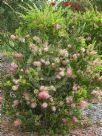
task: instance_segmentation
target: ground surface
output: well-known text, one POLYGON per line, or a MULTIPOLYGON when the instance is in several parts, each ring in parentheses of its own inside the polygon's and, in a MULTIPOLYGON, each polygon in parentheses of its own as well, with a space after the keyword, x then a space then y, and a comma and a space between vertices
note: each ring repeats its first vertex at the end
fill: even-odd
MULTIPOLYGON (((72 131, 71 132, 70 134, 66 135, 67 136, 102 136, 102 102, 99 102, 95 104, 92 104, 91 108, 87 110, 86 109, 83 113, 83 116, 87 118, 87 117, 90 118, 90 122, 88 125, 86 122, 86 125, 84 120, 84 122, 85 126, 84 124, 84 128, 79 128, 72 131)), ((8 119, 5 119, 4 123, 2 124, 0 124, 0 136, 38 136, 32 132, 33 133, 21 132, 20 130, 16 130, 13 128, 9 127, 8 123, 8 119)), ((4 70, 9 67, 10 62, 2 55, 0 55, 0 74, 1 76, 1 72, 4 70)), ((2 118, 2 114, 1 107, 0 105, 0 118, 2 118)), ((1 92, 0 95, 2 95, 1 92)))

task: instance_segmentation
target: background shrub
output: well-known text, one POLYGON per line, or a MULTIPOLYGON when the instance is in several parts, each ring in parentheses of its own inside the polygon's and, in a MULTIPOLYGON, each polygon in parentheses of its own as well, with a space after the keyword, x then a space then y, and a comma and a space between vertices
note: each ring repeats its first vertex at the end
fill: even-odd
POLYGON ((68 8, 63 9, 62 7, 55 8, 51 6, 46 6, 44 9, 40 10, 36 8, 26 13, 28 14, 23 17, 23 21, 20 27, 16 30, 15 34, 10 36, 9 43, 14 50, 12 52, 10 57, 13 58, 10 68, 6 71, 8 75, 3 81, 4 94, 5 98, 4 105, 5 112, 11 119, 14 126, 17 127, 21 126, 24 128, 36 131, 39 131, 39 133, 48 133, 53 134, 57 133, 59 134, 64 133, 75 126, 75 124, 80 124, 80 120, 81 118, 80 114, 83 108, 88 107, 88 103, 83 99, 88 99, 93 91, 101 88, 102 76, 99 74, 102 70, 101 65, 101 56, 97 52, 96 47, 98 43, 97 36, 95 37, 96 43, 94 39, 90 42, 91 41, 85 38, 90 30, 91 35, 95 32, 91 29, 93 20, 99 24, 97 31, 100 30, 100 25, 101 19, 96 18, 96 13, 100 17, 102 16, 97 12, 92 11, 83 13, 75 12, 68 8))

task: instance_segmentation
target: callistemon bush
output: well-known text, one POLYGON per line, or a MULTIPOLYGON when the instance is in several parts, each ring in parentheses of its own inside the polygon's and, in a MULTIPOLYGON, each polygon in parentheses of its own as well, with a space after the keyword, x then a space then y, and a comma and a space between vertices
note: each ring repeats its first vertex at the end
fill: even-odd
POLYGON ((60 11, 56 12, 50 6, 48 12, 46 8, 44 11, 36 11, 34 12, 30 11, 24 18, 24 22, 22 26, 18 29, 16 33, 10 36, 10 42, 15 49, 11 54, 13 61, 11 65, 7 70, 8 76, 4 79, 5 101, 4 100, 6 112, 12 120, 12 124, 16 127, 20 127, 21 126, 28 129, 32 129, 43 133, 46 129, 46 132, 62 133, 71 128, 75 125, 80 123, 81 118, 80 113, 83 109, 88 108, 88 103, 86 100, 91 94, 93 90, 97 87, 101 87, 102 82, 101 78, 100 71, 102 64, 100 57, 97 52, 94 48, 95 44, 86 45, 84 37, 80 37, 77 40, 76 37, 69 37, 67 30, 67 24, 65 23, 65 19, 60 11))

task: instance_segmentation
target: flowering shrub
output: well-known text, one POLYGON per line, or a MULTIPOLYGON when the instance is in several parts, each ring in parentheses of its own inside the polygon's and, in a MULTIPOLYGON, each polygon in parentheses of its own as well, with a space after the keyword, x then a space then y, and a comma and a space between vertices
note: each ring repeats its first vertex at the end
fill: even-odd
MULTIPOLYGON (((80 124, 80 120, 81 118, 80 114, 82 110, 88 107, 88 103, 86 100, 95 89, 102 87, 102 78, 100 75, 102 64, 100 56, 98 54, 94 44, 88 44, 87 46, 86 40, 83 35, 76 35, 73 33, 70 34, 68 30, 72 21, 68 17, 64 17, 63 13, 63 9, 57 9, 57 11, 51 7, 47 7, 41 11, 37 9, 28 12, 24 19, 23 23, 21 25, 14 35, 11 35, 10 42, 15 49, 12 53, 13 62, 11 64, 10 68, 6 71, 9 75, 4 79, 3 85, 5 92, 5 100, 4 102, 6 113, 12 120, 12 122, 15 127, 19 127, 21 126, 30 130, 39 131, 39 133, 49 133, 52 135, 56 133, 60 134, 66 132, 77 124, 80 124)), ((79 15, 76 13, 76 17, 79 15)))

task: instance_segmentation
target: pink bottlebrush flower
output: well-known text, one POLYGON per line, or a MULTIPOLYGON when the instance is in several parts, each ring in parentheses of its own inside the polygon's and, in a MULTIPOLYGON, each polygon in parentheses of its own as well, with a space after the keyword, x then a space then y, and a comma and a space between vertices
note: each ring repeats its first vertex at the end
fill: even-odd
POLYGON ((17 127, 21 126, 22 122, 20 119, 16 119, 14 122, 14 126, 17 127))
POLYGON ((12 85, 12 90, 15 91, 17 91, 19 87, 19 85, 14 85, 13 87, 12 85))
POLYGON ((88 105, 86 101, 82 100, 80 103, 80 107, 81 109, 85 109, 87 106, 88 105))
POLYGON ((56 112, 56 107, 54 106, 52 106, 51 109, 53 112, 56 112))
POLYGON ((18 106, 19 102, 18 100, 14 100, 13 103, 14 108, 15 107, 18 106))
POLYGON ((29 48, 35 50, 36 49, 36 45, 34 44, 30 44, 29 48))
POLYGON ((36 108, 37 104, 36 102, 32 102, 31 104, 31 108, 36 108))
POLYGON ((50 96, 47 91, 42 91, 38 94, 38 98, 41 99, 46 99, 50 98, 50 96))
POLYGON ((23 95, 25 100, 28 101, 30 100, 30 94, 28 93, 24 93, 23 95))
POLYGON ((100 82, 102 82, 102 76, 100 76, 99 79, 100 82))
POLYGON ((11 74, 15 72, 18 67, 18 65, 16 63, 12 62, 10 66, 11 67, 7 69, 6 72, 7 74, 11 74))
POLYGON ((67 124, 67 119, 65 118, 63 118, 62 121, 64 124, 67 124))
POLYGON ((18 53, 16 52, 15 51, 14 56, 17 60, 20 60, 24 58, 22 57, 24 57, 22 53, 18 53))
POLYGON ((57 30, 61 29, 61 25, 59 24, 55 24, 54 27, 55 30, 57 30))
POLYGON ((11 66, 13 69, 17 69, 18 67, 19 66, 15 63, 13 62, 12 61, 11 66))
POLYGON ((73 87, 73 91, 77 91, 79 89, 77 84, 74 84, 73 87))
POLYGON ((95 66, 100 65, 100 63, 99 59, 95 59, 93 62, 94 67, 95 66))
POLYGON ((34 64, 33 65, 37 67, 41 67, 41 65, 42 65, 40 61, 36 61, 32 63, 34 64))
POLYGON ((12 35, 10 36, 11 40, 15 41, 17 38, 15 35, 12 35))
POLYGON ((67 65, 68 64, 68 60, 63 60, 60 62, 64 65, 67 65))
POLYGON ((63 70, 58 73, 60 77, 63 77, 65 74, 64 70, 63 70))
POLYGON ((0 95, 0 103, 2 103, 3 99, 2 95, 1 97, 0 95))
POLYGON ((38 47, 34 44, 30 44, 29 49, 30 47, 30 49, 33 53, 37 53, 38 51, 38 47))
POLYGON ((70 68, 68 68, 67 71, 66 75, 67 73, 67 77, 72 77, 73 75, 73 70, 70 68))
POLYGON ((73 117, 72 120, 75 124, 76 123, 78 122, 78 119, 75 117, 73 117))
POLYGON ((45 102, 40 106, 45 109, 48 107, 48 104, 45 102))

